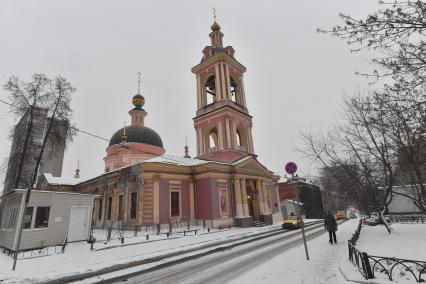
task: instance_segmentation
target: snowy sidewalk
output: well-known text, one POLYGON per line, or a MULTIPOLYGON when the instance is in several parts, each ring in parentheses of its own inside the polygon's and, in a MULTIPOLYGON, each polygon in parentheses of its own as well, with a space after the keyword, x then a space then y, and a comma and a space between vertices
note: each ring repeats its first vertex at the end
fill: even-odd
POLYGON ((347 283, 339 268, 344 266, 344 271, 348 271, 359 273, 348 260, 347 241, 352 235, 360 219, 351 220, 339 225, 337 233, 337 245, 328 243, 328 234, 326 231, 320 236, 308 241, 308 245, 310 260, 307 262, 303 245, 300 245, 260 265, 256 269, 248 271, 238 278, 232 281, 232 283, 293 283, 316 284, 336 284, 347 283))
POLYGON ((133 245, 120 247, 104 250, 98 250, 90 251, 88 243, 77 243, 69 244, 64 254, 51 255, 43 257, 31 258, 19 259, 16 271, 11 272, 12 258, 0 253, 0 283, 17 283, 40 282, 52 279, 94 271, 113 266, 154 257, 170 253, 184 251, 190 249, 199 248, 205 245, 241 239, 245 237, 252 236, 261 233, 279 229, 281 225, 270 226, 257 228, 243 228, 218 231, 210 233, 184 237, 180 236, 175 236, 178 238, 151 242, 147 241, 133 245))

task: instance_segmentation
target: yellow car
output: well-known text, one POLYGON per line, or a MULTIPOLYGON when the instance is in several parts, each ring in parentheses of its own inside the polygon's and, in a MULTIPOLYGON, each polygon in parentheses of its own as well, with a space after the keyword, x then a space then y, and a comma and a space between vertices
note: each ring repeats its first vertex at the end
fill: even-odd
POLYGON ((299 216, 288 216, 283 220, 282 227, 284 229, 297 229, 301 227, 301 220, 297 217, 299 216))
POLYGON ((343 219, 348 220, 348 218, 349 220, 348 215, 346 211, 337 211, 336 214, 336 220, 340 220, 343 219))

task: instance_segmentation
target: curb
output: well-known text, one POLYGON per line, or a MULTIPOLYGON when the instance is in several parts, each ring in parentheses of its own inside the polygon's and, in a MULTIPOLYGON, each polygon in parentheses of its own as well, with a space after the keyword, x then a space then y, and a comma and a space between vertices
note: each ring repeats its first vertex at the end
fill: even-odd
MULTIPOLYGON (((163 260, 183 254, 192 252, 236 241, 243 240, 242 242, 230 246, 224 247, 227 249, 254 241, 274 236, 288 231, 284 231, 281 229, 273 229, 266 232, 262 232, 254 235, 241 237, 243 236, 239 235, 241 239, 233 240, 225 240, 213 242, 199 247, 191 248, 186 250, 182 250, 153 257, 144 259, 136 260, 120 264, 116 264, 111 266, 92 271, 85 272, 78 274, 71 275, 49 280, 38 282, 44 284, 57 284, 68 283, 82 280, 100 275, 117 271, 132 267, 150 263, 157 262, 163 260), (250 238, 249 240, 245 240, 246 238, 250 238)), ((308 226, 314 226, 314 225, 323 223, 323 221, 310 222, 308 226)), ((150 269, 157 269, 162 267, 167 264, 161 264, 150 269)), ((205 253, 210 254, 218 251, 214 251, 221 248, 217 248, 205 253)), ((188 258, 192 256, 188 256, 188 258)))

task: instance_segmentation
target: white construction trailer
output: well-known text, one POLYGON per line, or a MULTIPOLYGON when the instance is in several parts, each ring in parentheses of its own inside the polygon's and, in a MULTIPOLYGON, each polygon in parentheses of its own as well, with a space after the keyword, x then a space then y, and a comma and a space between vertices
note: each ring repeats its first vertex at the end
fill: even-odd
POLYGON ((15 189, 2 196, 1 200, 4 209, 0 226, 0 247, 13 252, 17 252, 18 229, 23 216, 23 228, 19 251, 37 249, 52 246, 62 245, 66 242, 71 242, 87 240, 90 233, 94 200, 97 195, 63 192, 32 190, 28 206, 24 213, 24 207, 26 190, 20 189, 15 189))

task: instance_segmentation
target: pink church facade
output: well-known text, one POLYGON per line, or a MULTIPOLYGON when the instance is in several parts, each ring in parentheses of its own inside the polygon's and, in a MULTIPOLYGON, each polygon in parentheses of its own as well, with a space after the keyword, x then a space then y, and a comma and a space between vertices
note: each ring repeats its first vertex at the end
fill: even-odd
POLYGON ((79 181, 72 185, 51 184, 43 178, 39 183, 40 188, 46 188, 96 194, 100 196, 96 201, 93 217, 93 224, 99 228, 114 222, 119 222, 128 226, 166 224, 175 221, 186 222, 196 220, 206 220, 209 226, 218 227, 233 225, 246 227, 252 226, 257 222, 270 224, 282 221, 278 193, 278 176, 259 163, 255 154, 252 133, 253 122, 247 107, 244 86, 244 75, 246 68, 235 59, 233 47, 223 47, 223 34, 219 25, 214 21, 210 35, 211 45, 204 48, 202 61, 192 68, 197 84, 196 96, 197 108, 194 123, 197 140, 197 157, 190 158, 185 146, 185 157, 166 155, 160 135, 145 125, 146 112, 143 108, 145 100, 140 91, 140 81, 138 85, 138 91, 132 100, 134 108, 129 111, 132 121, 131 125, 119 129, 112 136, 106 151, 104 174, 85 181, 79 181))

